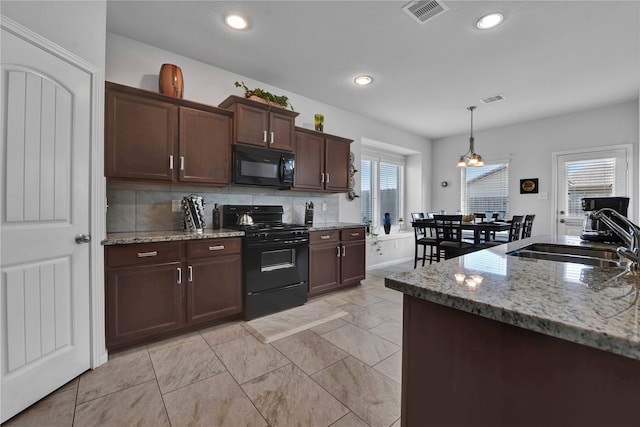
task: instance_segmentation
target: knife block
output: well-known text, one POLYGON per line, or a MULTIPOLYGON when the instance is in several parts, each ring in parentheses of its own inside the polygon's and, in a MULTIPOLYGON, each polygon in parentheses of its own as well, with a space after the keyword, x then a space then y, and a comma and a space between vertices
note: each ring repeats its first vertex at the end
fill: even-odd
POLYGON ((308 226, 313 226, 313 220, 314 212, 313 208, 307 208, 306 207, 305 212, 304 224, 308 226))

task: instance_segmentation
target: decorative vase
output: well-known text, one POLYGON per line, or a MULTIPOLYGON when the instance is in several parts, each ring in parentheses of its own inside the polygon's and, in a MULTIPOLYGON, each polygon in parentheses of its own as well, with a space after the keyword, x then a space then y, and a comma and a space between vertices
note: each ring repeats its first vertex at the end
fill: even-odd
POLYGON ((389 212, 384 214, 383 224, 385 232, 385 234, 390 234, 391 224, 391 220, 389 212))
POLYGON ((182 71, 178 66, 171 64, 162 64, 159 76, 159 90, 162 94, 178 98, 183 98, 183 93, 184 87, 182 71))
POLYGON ((321 132, 323 132, 324 124, 324 116, 321 114, 315 114, 314 117, 314 122, 315 130, 321 132))

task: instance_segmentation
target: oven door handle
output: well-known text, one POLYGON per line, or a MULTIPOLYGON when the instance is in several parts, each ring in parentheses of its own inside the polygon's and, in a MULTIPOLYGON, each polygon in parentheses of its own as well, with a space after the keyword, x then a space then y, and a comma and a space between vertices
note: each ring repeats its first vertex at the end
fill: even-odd
POLYGON ((250 249, 263 248, 269 248, 280 247, 285 248, 295 246, 304 246, 308 245, 309 239, 304 237, 303 239, 289 240, 281 240, 265 242, 246 242, 246 248, 250 249))

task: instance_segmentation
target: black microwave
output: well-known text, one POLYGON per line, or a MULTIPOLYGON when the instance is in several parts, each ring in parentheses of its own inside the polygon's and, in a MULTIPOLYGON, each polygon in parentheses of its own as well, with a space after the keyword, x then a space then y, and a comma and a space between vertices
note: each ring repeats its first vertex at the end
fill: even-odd
POLYGON ((268 186, 282 188, 289 188, 293 185, 294 177, 294 168, 295 162, 293 153, 284 151, 257 147, 252 147, 240 145, 234 145, 233 156, 233 167, 234 183, 238 184, 262 186, 268 186))

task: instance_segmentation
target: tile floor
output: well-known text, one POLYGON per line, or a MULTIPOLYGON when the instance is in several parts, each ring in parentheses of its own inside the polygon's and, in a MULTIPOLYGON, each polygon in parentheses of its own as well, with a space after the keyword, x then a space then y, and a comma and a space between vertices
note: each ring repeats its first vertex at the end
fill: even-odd
POLYGON ((3 426, 229 426, 400 426, 402 316, 402 294, 385 288, 383 277, 394 272, 411 271, 412 261, 369 272, 360 287, 317 298, 344 310, 347 315, 264 345, 237 322, 203 330, 113 355, 105 365, 83 374, 7 422, 3 426))

